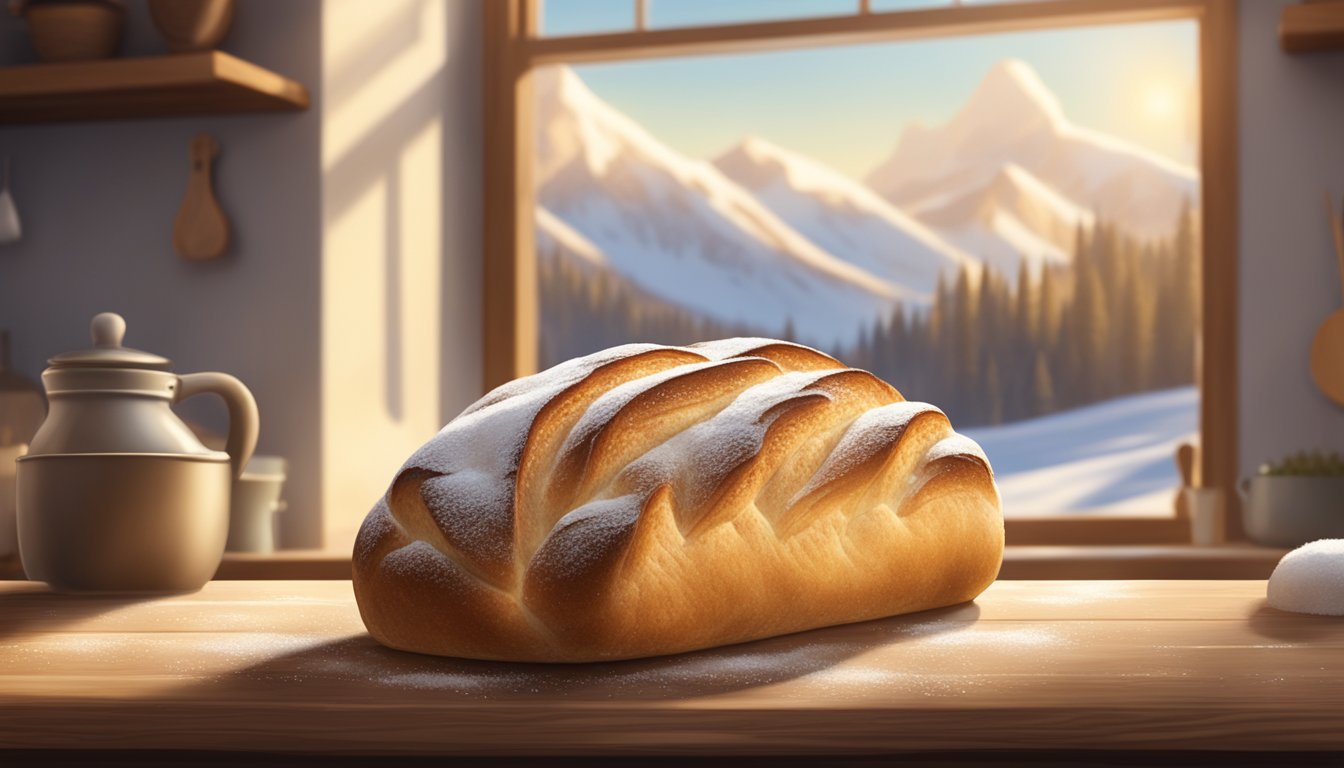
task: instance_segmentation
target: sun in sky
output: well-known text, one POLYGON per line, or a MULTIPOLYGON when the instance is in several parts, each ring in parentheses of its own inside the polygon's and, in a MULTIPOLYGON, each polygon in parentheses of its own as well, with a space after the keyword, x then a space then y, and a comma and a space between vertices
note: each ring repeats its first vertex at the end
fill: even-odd
POLYGON ((1179 107, 1178 98, 1174 88, 1166 83, 1153 83, 1146 86, 1143 93, 1142 108, 1143 114, 1147 119, 1156 123, 1167 123, 1176 119, 1179 107))

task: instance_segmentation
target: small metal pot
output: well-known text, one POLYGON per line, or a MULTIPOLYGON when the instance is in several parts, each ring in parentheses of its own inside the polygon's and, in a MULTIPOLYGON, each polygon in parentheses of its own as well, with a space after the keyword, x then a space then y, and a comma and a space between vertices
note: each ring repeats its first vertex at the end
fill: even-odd
POLYGON ((1258 543, 1271 546, 1294 548, 1315 540, 1330 538, 1344 538, 1344 477, 1319 477, 1259 475, 1241 480, 1239 487, 1243 501, 1243 519, 1248 535, 1258 543))

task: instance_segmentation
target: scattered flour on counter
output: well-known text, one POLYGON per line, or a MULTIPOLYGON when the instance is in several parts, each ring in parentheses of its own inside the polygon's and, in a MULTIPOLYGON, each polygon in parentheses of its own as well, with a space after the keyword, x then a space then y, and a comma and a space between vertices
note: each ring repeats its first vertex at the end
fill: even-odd
POLYGON ((724 655, 710 653, 668 658, 652 667, 616 677, 635 683, 698 683, 715 681, 736 684, 763 684, 794 676, 809 668, 808 662, 812 655, 807 645, 777 653, 740 653, 724 655))
POLYGON ((207 636, 193 642, 192 648, 203 650, 209 654, 232 659, 245 659, 255 657, 272 658, 308 650, 322 646, 327 641, 325 637, 265 632, 232 633, 216 637, 207 636))
POLYGON ((915 634, 922 642, 937 646, 981 646, 1025 648, 1066 645, 1072 645, 1074 641, 1061 635, 1056 631, 1043 628, 998 628, 979 625, 965 625, 965 628, 942 632, 932 630, 915 634))
POLYGON ((828 685, 851 686, 869 686, 886 684, 902 677, 899 673, 887 669, 867 667, 836 666, 807 674, 804 679, 828 685))
POLYGON ((1014 599, 1037 605, 1095 605, 1099 600, 1114 601, 1124 600, 1132 602, 1136 600, 1132 588, 1123 582, 1105 581, 1098 580, 1081 582, 1051 582, 1035 591, 1014 594, 1014 599))
POLYGON ((1336 616, 1344 615, 1344 539, 1323 539, 1302 546, 1286 554, 1275 568, 1268 582, 1267 595, 1269 605, 1280 610, 1309 614, 1336 616))
POLYGON ((494 675, 463 672, 415 672, 386 675, 377 679, 378 683, 388 686, 421 690, 450 690, 462 692, 473 692, 496 691, 505 688, 515 689, 527 682, 526 676, 519 674, 504 674, 494 675))

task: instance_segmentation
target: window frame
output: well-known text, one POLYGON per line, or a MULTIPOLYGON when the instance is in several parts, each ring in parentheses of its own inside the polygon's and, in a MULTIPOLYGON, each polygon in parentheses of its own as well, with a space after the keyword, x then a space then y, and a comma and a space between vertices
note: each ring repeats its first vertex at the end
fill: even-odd
MULTIPOLYGON (((868 0, 857 0, 855 14, 705 26, 646 29, 644 0, 635 0, 637 26, 629 31, 549 37, 540 37, 540 0, 487 0, 483 3, 484 73, 483 391, 537 370, 537 284, 531 210, 534 204, 532 70, 550 64, 575 64, 838 45, 1192 18, 1198 23, 1200 88, 1199 142, 1202 246, 1200 336, 1197 342, 1196 379, 1200 392, 1198 457, 1194 483, 1223 490, 1226 538, 1232 542, 1245 541, 1235 486, 1238 468, 1237 379, 1237 218, 1236 3, 1232 0, 1053 0, 872 12, 868 0)), ((1010 518, 1005 521, 1009 545, 1188 543, 1189 522, 1173 513, 1169 519, 1111 516, 1010 518)))

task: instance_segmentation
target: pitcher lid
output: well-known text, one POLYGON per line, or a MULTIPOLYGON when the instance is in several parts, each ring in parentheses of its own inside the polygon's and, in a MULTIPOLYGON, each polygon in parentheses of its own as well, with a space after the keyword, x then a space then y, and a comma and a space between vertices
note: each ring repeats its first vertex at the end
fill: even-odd
POLYGON ((171 360, 154 354, 122 346, 122 341, 126 331, 126 322, 119 314, 108 312, 97 314, 91 321, 90 328, 94 347, 62 353, 49 359, 49 364, 55 368, 84 367, 135 368, 167 370, 171 360))

